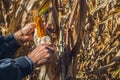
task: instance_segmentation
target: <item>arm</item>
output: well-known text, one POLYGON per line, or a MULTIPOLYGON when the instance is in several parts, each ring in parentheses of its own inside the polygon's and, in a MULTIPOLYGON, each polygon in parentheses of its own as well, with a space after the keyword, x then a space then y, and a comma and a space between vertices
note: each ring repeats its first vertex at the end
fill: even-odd
POLYGON ((34 30, 35 26, 35 23, 30 23, 28 24, 20 30, 16 32, 15 33, 10 35, 7 37, 0 36, 0 59, 7 58, 9 57, 9 59, 20 46, 21 45, 25 42, 27 41, 31 41, 33 39, 32 34, 34 30))
POLYGON ((11 58, 0 60, 0 79, 3 80, 20 80, 24 77, 29 74, 33 71, 33 64, 31 60, 27 57, 25 56, 26 57, 22 57, 15 59, 9 59, 11 58))
POLYGON ((7 37, 0 36, 0 60, 2 58, 9 57, 14 54, 14 53, 20 46, 17 42, 12 33, 11 35, 10 35, 7 37))
MULTIPOLYGON (((53 52, 54 54, 54 49, 51 44, 42 44, 38 46, 29 54, 28 55, 28 56, 18 58, 14 59, 7 58, 5 59, 0 60, 0 80, 20 80, 24 77, 29 74, 33 71, 33 66, 35 67, 39 67, 44 64, 49 62, 53 61, 54 56, 53 52)), ((13 37, 14 36, 15 39, 14 40, 20 44, 26 41, 29 41, 33 39, 32 37, 32 33, 34 29, 34 25, 33 27, 34 24, 29 24, 29 25, 25 27, 21 30, 20 30, 17 32, 13 34, 15 35, 10 35, 13 37)), ((5 37, 0 36, 0 45, 4 43, 1 40, 5 37)), ((11 39, 7 40, 9 39, 6 40, 9 42, 5 44, 10 48, 12 47, 10 46, 9 46, 10 44, 9 45, 7 44, 12 42, 9 40, 11 39)), ((2 48, 4 47, 0 47, 1 50, 0 51, 2 54, 2 48)), ((3 49, 7 51, 9 49, 5 48, 7 49, 3 49)), ((13 44, 11 45, 16 45, 14 42, 14 44, 12 43, 13 44)), ((15 46, 14 46, 13 51, 15 48, 15 46)), ((5 54, 7 53, 8 56, 8 54, 6 51, 5 54)))
POLYGON ((49 44, 43 44, 38 46, 27 56, 26 56, 14 59, 7 58, 7 59, 0 60, 0 80, 20 80, 24 77, 31 73, 33 70, 33 66, 35 67, 39 67, 44 64, 49 62, 53 61, 52 59, 54 58, 53 51, 54 53, 54 48, 49 44))

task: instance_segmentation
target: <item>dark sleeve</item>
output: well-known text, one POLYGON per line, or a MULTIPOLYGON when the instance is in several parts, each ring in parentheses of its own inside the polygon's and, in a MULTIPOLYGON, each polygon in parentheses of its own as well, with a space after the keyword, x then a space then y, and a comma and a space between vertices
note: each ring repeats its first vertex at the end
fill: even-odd
POLYGON ((10 35, 7 37, 0 36, 0 59, 7 58, 11 57, 20 46, 17 42, 12 33, 11 35, 10 35))
POLYGON ((33 70, 33 64, 31 60, 27 57, 25 56, 26 57, 22 57, 15 59, 11 59, 9 58, 0 60, 0 80, 22 80, 22 78, 26 76, 32 72, 33 70))

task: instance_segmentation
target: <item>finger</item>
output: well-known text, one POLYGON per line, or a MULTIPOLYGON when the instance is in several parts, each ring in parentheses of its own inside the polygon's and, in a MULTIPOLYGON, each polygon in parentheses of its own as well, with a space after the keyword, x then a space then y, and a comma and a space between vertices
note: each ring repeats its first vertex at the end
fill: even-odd
POLYGON ((29 23, 24 26, 21 30, 23 34, 29 34, 29 33, 34 31, 35 27, 35 23, 33 22, 31 23, 29 23))
POLYGON ((37 56, 40 60, 41 59, 50 57, 50 51, 45 49, 41 49, 43 50, 38 50, 38 53, 34 55, 37 56), (39 56, 40 57, 38 57, 38 56, 39 56))
POLYGON ((51 61, 47 58, 40 60, 37 62, 38 66, 37 64, 38 67, 45 64, 50 62, 51 61))
POLYGON ((23 41, 32 41, 33 40, 33 36, 31 35, 24 35, 23 37, 23 41))
POLYGON ((53 43, 47 43, 43 44, 40 44, 43 46, 47 48, 47 47, 53 49, 55 49, 53 45, 51 44, 53 43))
POLYGON ((39 45, 48 46, 52 46, 52 43, 48 42, 50 43, 43 43, 39 45))
POLYGON ((37 47, 37 48, 42 49, 47 49, 47 45, 48 47, 51 46, 52 47, 51 43, 46 43, 48 44, 39 44, 37 47))
POLYGON ((51 46, 46 46, 46 49, 50 50, 48 51, 54 52, 55 50, 56 49, 51 46))
POLYGON ((28 27, 30 28, 28 32, 25 34, 33 34, 33 33, 35 29, 33 26, 28 27))
POLYGON ((35 22, 31 22, 30 25, 31 26, 33 27, 31 28, 35 28, 36 24, 35 22))
POLYGON ((52 46, 48 45, 42 45, 41 47, 40 45, 40 49, 38 46, 39 50, 44 50, 44 49, 50 52, 50 53, 54 53, 55 50, 52 46))

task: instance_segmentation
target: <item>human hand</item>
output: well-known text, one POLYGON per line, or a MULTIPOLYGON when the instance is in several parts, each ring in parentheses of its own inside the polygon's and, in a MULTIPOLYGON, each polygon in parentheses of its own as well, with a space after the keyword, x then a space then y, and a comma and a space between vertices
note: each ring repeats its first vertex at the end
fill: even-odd
POLYGON ((54 53, 54 49, 51 44, 41 44, 35 48, 29 55, 28 53, 28 57, 33 61, 35 67, 38 67, 45 64, 49 62, 53 62, 54 59, 55 61, 55 55, 52 53, 54 53))
POLYGON ((22 29, 14 33, 14 37, 15 37, 19 44, 21 44, 27 41, 32 41, 33 39, 33 34, 32 34, 34 31, 35 27, 35 23, 33 22, 31 23, 29 23, 25 25, 22 29))

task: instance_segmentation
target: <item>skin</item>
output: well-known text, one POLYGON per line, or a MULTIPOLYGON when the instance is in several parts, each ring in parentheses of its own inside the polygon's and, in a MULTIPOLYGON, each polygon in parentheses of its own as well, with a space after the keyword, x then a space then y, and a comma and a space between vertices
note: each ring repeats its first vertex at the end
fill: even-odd
MULTIPOLYGON (((32 61, 35 67, 38 67, 47 63, 53 61, 55 57, 53 53, 54 53, 54 49, 52 45, 49 43, 45 43, 47 44, 42 44, 38 45, 35 49, 32 50, 34 51, 32 51, 27 55, 32 61)), ((33 22, 31 23, 29 23, 26 25, 20 30, 14 33, 14 36, 18 43, 21 45, 25 42, 28 41, 33 41, 33 35, 32 35, 34 31, 35 27, 35 23, 33 22)))

